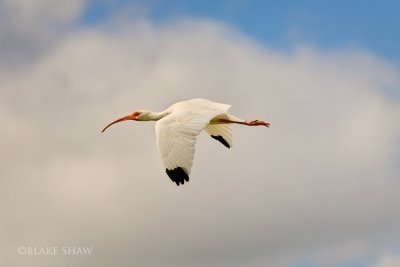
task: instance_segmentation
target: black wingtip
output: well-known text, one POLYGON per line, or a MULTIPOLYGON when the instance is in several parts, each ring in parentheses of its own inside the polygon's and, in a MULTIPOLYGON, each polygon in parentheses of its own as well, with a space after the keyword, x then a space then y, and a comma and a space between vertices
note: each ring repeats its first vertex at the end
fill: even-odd
POLYGON ((211 137, 217 140, 222 143, 225 147, 230 148, 230 146, 228 142, 221 136, 220 135, 216 136, 217 135, 211 135, 211 137))
POLYGON ((177 184, 178 187, 181 183, 183 185, 185 181, 187 182, 189 181, 189 177, 187 173, 180 167, 178 167, 176 168, 171 170, 167 169, 166 170, 167 175, 169 176, 171 180, 177 184))

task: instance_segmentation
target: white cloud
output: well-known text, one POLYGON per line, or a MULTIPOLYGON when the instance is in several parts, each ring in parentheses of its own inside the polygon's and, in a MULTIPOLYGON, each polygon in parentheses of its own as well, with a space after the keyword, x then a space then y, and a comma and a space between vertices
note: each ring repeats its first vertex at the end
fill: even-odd
POLYGON ((20 67, 26 64, 41 52, 45 53, 45 50, 50 50, 53 44, 57 42, 80 14, 84 4, 84 0, 70 0, 66 1, 48 0, 32 0, 28 1, 20 0, 5 0, 0 2, 0 53, 3 63, 10 68, 16 66, 20 67))
POLYGON ((400 138, 399 101, 386 94, 386 88, 399 88, 400 82, 397 68, 367 52, 341 51, 325 54, 310 48, 300 48, 290 56, 262 47, 231 29, 212 22, 187 20, 163 26, 155 26, 146 22, 133 22, 115 33, 102 29, 90 29, 72 33, 26 68, 0 74, 1 124, 6 126, 0 134, 2 140, 0 206, 4 219, 0 224, 3 240, 0 251, 5 251, 2 258, 8 265, 55 266, 85 265, 108 266, 116 262, 139 266, 277 266, 308 257, 324 262, 336 261, 324 255, 335 255, 342 260, 353 257, 337 248, 352 247, 357 255, 379 251, 374 245, 376 239, 384 246, 395 244, 399 235, 400 215, 396 206, 400 199, 397 161, 400 138), (204 135, 200 135, 190 183, 178 188, 166 176, 157 153, 152 123, 128 123, 119 125, 105 134, 99 134, 102 127, 112 119, 140 108, 162 110, 174 101, 200 96, 234 105, 231 113, 244 118, 269 120, 272 125, 270 129, 234 127, 234 149, 228 150, 204 135), (87 245, 96 247, 93 256, 82 258, 60 257, 22 257, 15 252, 18 245, 37 246, 87 245))
POLYGON ((17 23, 21 25, 30 25, 38 23, 47 23, 42 25, 44 27, 48 27, 50 22, 59 21, 63 22, 67 21, 68 22, 74 19, 79 13, 82 7, 83 1, 79 0, 67 1, 45 0, 34 0, 30 1, 18 0, 6 0, 2 2, 3 7, 8 9, 7 11, 11 12, 10 17, 17 23))
POLYGON ((387 255, 384 255, 376 262, 377 263, 371 266, 375 267, 395 267, 400 266, 400 257, 399 255, 389 254, 385 254, 387 255))

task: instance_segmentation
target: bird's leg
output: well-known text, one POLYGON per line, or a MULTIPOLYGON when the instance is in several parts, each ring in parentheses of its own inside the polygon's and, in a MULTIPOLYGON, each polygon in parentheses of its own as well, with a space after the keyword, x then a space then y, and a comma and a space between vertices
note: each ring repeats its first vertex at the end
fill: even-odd
POLYGON ((249 126, 264 126, 269 127, 270 123, 259 120, 248 121, 238 120, 220 119, 219 120, 215 122, 220 123, 232 123, 241 124, 249 126))
POLYGON ((244 121, 244 124, 248 126, 264 126, 269 127, 270 123, 259 120, 255 120, 251 121, 244 121))

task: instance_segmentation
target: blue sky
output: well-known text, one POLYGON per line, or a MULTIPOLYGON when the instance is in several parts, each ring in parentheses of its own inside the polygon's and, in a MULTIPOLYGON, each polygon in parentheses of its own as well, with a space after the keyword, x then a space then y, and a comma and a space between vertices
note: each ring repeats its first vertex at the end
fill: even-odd
POLYGON ((365 49, 397 63, 400 61, 400 36, 399 32, 400 20, 398 13, 400 9, 400 2, 392 0, 377 1, 361 0, 353 0, 319 1, 315 0, 297 1, 293 0, 273 1, 246 1, 242 0, 230 1, 225 0, 207 1, 184 1, 180 0, 162 1, 134 1, 118 0, 111 3, 107 1, 92 1, 87 7, 81 18, 82 23, 87 24, 101 23, 116 12, 128 6, 136 5, 140 11, 136 12, 132 9, 131 16, 143 16, 157 23, 162 23, 182 17, 194 17, 211 19, 223 22, 264 44, 269 47, 280 50, 289 50, 297 44, 307 44, 321 50, 329 50, 358 48, 365 49))

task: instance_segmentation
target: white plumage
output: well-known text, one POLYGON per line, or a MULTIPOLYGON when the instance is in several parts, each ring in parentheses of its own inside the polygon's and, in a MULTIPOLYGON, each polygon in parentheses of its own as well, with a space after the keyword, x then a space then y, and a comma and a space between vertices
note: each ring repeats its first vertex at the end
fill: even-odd
POLYGON ((234 123, 252 126, 257 126, 261 125, 269 127, 269 123, 257 120, 251 121, 245 121, 228 114, 229 105, 214 102, 204 99, 191 99, 193 100, 182 101, 174 104, 164 111, 158 113, 145 110, 140 110, 116 120, 105 127, 103 132, 110 126, 115 123, 127 120, 145 121, 152 120, 157 121, 155 128, 157 139, 157 145, 164 165, 168 175, 177 185, 184 184, 184 181, 189 181, 189 176, 193 162, 195 148, 196 138, 203 129, 212 137, 220 142, 228 148, 232 147, 232 140, 230 124, 234 123))

